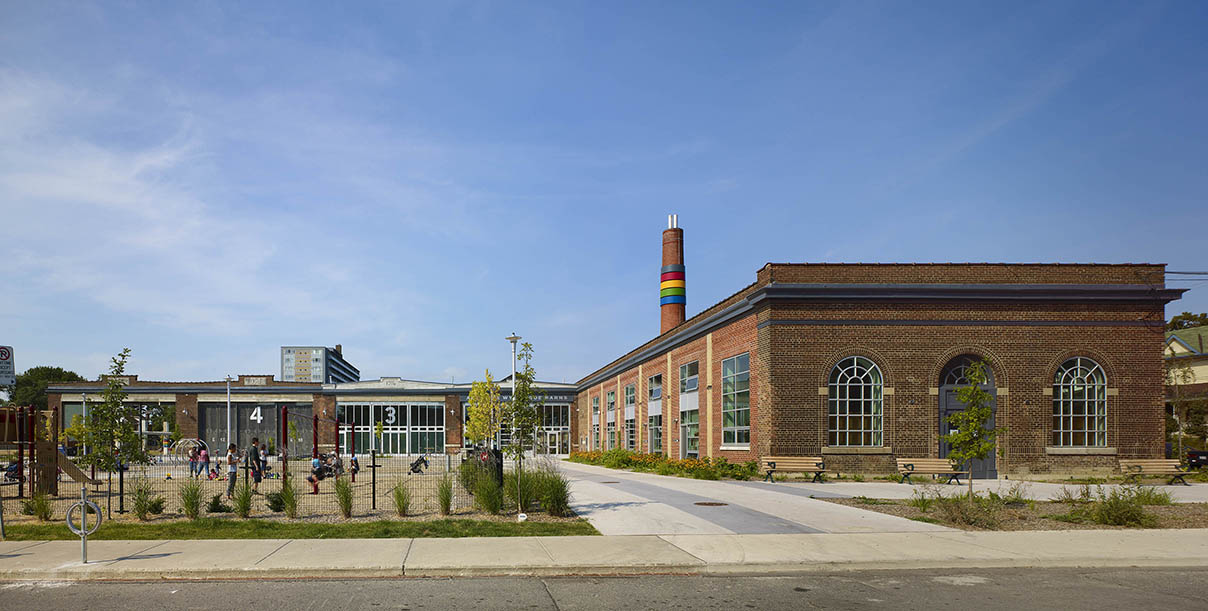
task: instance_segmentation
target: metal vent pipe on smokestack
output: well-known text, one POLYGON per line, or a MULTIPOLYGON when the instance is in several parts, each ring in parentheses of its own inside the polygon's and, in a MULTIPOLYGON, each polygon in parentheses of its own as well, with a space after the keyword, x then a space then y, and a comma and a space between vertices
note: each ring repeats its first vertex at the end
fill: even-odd
POLYGON ((660 281, 660 306, 661 314, 660 335, 679 325, 685 321, 686 302, 685 279, 685 268, 683 258, 683 232, 678 225, 678 214, 668 214, 668 229, 664 230, 662 238, 662 263, 660 281))

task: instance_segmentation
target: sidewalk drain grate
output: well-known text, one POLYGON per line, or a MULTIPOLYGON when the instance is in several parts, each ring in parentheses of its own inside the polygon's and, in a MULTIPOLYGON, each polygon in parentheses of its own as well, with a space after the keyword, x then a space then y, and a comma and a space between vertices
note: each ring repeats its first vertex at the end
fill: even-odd
POLYGON ((700 506, 707 506, 711 507, 722 506, 726 506, 728 503, 718 502, 696 502, 693 504, 700 506))
POLYGON ((618 484, 621 482, 617 481, 603 481, 599 483, 606 484, 618 484))

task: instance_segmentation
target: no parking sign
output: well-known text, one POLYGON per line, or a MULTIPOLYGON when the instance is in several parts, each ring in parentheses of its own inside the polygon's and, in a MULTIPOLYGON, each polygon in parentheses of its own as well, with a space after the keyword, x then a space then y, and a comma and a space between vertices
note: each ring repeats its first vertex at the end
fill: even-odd
POLYGON ((0 386, 7 386, 14 385, 16 380, 13 358, 13 350, 11 346, 0 346, 0 386))

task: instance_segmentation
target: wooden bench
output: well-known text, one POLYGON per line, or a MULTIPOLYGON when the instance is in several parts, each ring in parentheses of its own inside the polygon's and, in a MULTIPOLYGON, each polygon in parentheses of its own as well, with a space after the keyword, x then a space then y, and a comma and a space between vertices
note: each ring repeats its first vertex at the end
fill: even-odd
POLYGON ((947 458, 898 458, 896 460, 899 474, 903 477, 902 482, 912 484, 911 475, 923 474, 928 475, 948 475, 948 483, 956 482, 959 486, 961 476, 969 477, 969 471, 963 471, 954 466, 947 458))
POLYGON ((1147 475, 1171 476, 1171 478, 1167 485, 1171 485, 1177 480, 1184 485, 1189 485, 1184 478, 1187 472, 1181 465, 1179 459, 1133 459, 1129 460, 1121 459, 1119 463, 1120 469, 1127 479, 1138 479, 1142 476, 1147 475))
POLYGON ((825 472, 825 463, 822 457, 785 457, 769 456, 762 459, 762 464, 766 472, 765 481, 774 482, 772 475, 777 471, 791 472, 814 473, 812 483, 821 482, 821 477, 825 472))

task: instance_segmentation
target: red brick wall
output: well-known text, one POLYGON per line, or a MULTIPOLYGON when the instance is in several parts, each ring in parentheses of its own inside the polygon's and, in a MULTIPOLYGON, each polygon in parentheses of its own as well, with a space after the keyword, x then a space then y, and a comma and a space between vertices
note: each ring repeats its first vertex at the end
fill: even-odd
MULTIPOLYGON (((1162 311, 1114 306, 1101 307, 1050 305, 895 305, 824 304, 807 306, 774 306, 771 319, 836 320, 836 325, 773 325, 766 328, 770 353, 775 355, 769 382, 775 395, 774 412, 767 422, 772 439, 764 446, 775 455, 818 455, 825 444, 827 404, 818 389, 827 385, 830 370, 838 360, 851 355, 864 355, 877 363, 894 394, 885 396, 884 443, 897 456, 938 456, 939 397, 929 391, 939 386, 939 373, 950 360, 965 353, 981 356, 991 363, 997 387, 1009 390, 997 398, 997 424, 1008 431, 1000 440, 999 472, 1040 472, 1072 470, 1089 464, 1114 463, 1114 458, 1049 455, 1044 449, 1051 444, 1052 397, 1043 393, 1051 387, 1055 369, 1070 356, 1090 356, 1102 366, 1116 395, 1108 397, 1108 447, 1117 448, 1119 457, 1161 457, 1163 436, 1161 347, 1164 337, 1161 326, 1135 326, 1138 321, 1161 320, 1162 311), (841 320, 896 320, 1070 321, 1069 325, 1019 326, 839 324, 841 320), (1130 326, 1081 326, 1077 323, 1114 322, 1130 326)), ((849 470, 891 470, 893 455, 875 456, 834 456, 827 463, 849 470)))
POLYGON ((461 398, 457 395, 446 395, 444 400, 445 410, 444 414, 446 435, 445 444, 445 453, 459 454, 463 440, 463 431, 464 419, 461 404, 461 398))
POLYGON ((196 394, 176 394, 175 405, 175 413, 176 425, 182 439, 199 438, 198 419, 198 399, 196 394))

